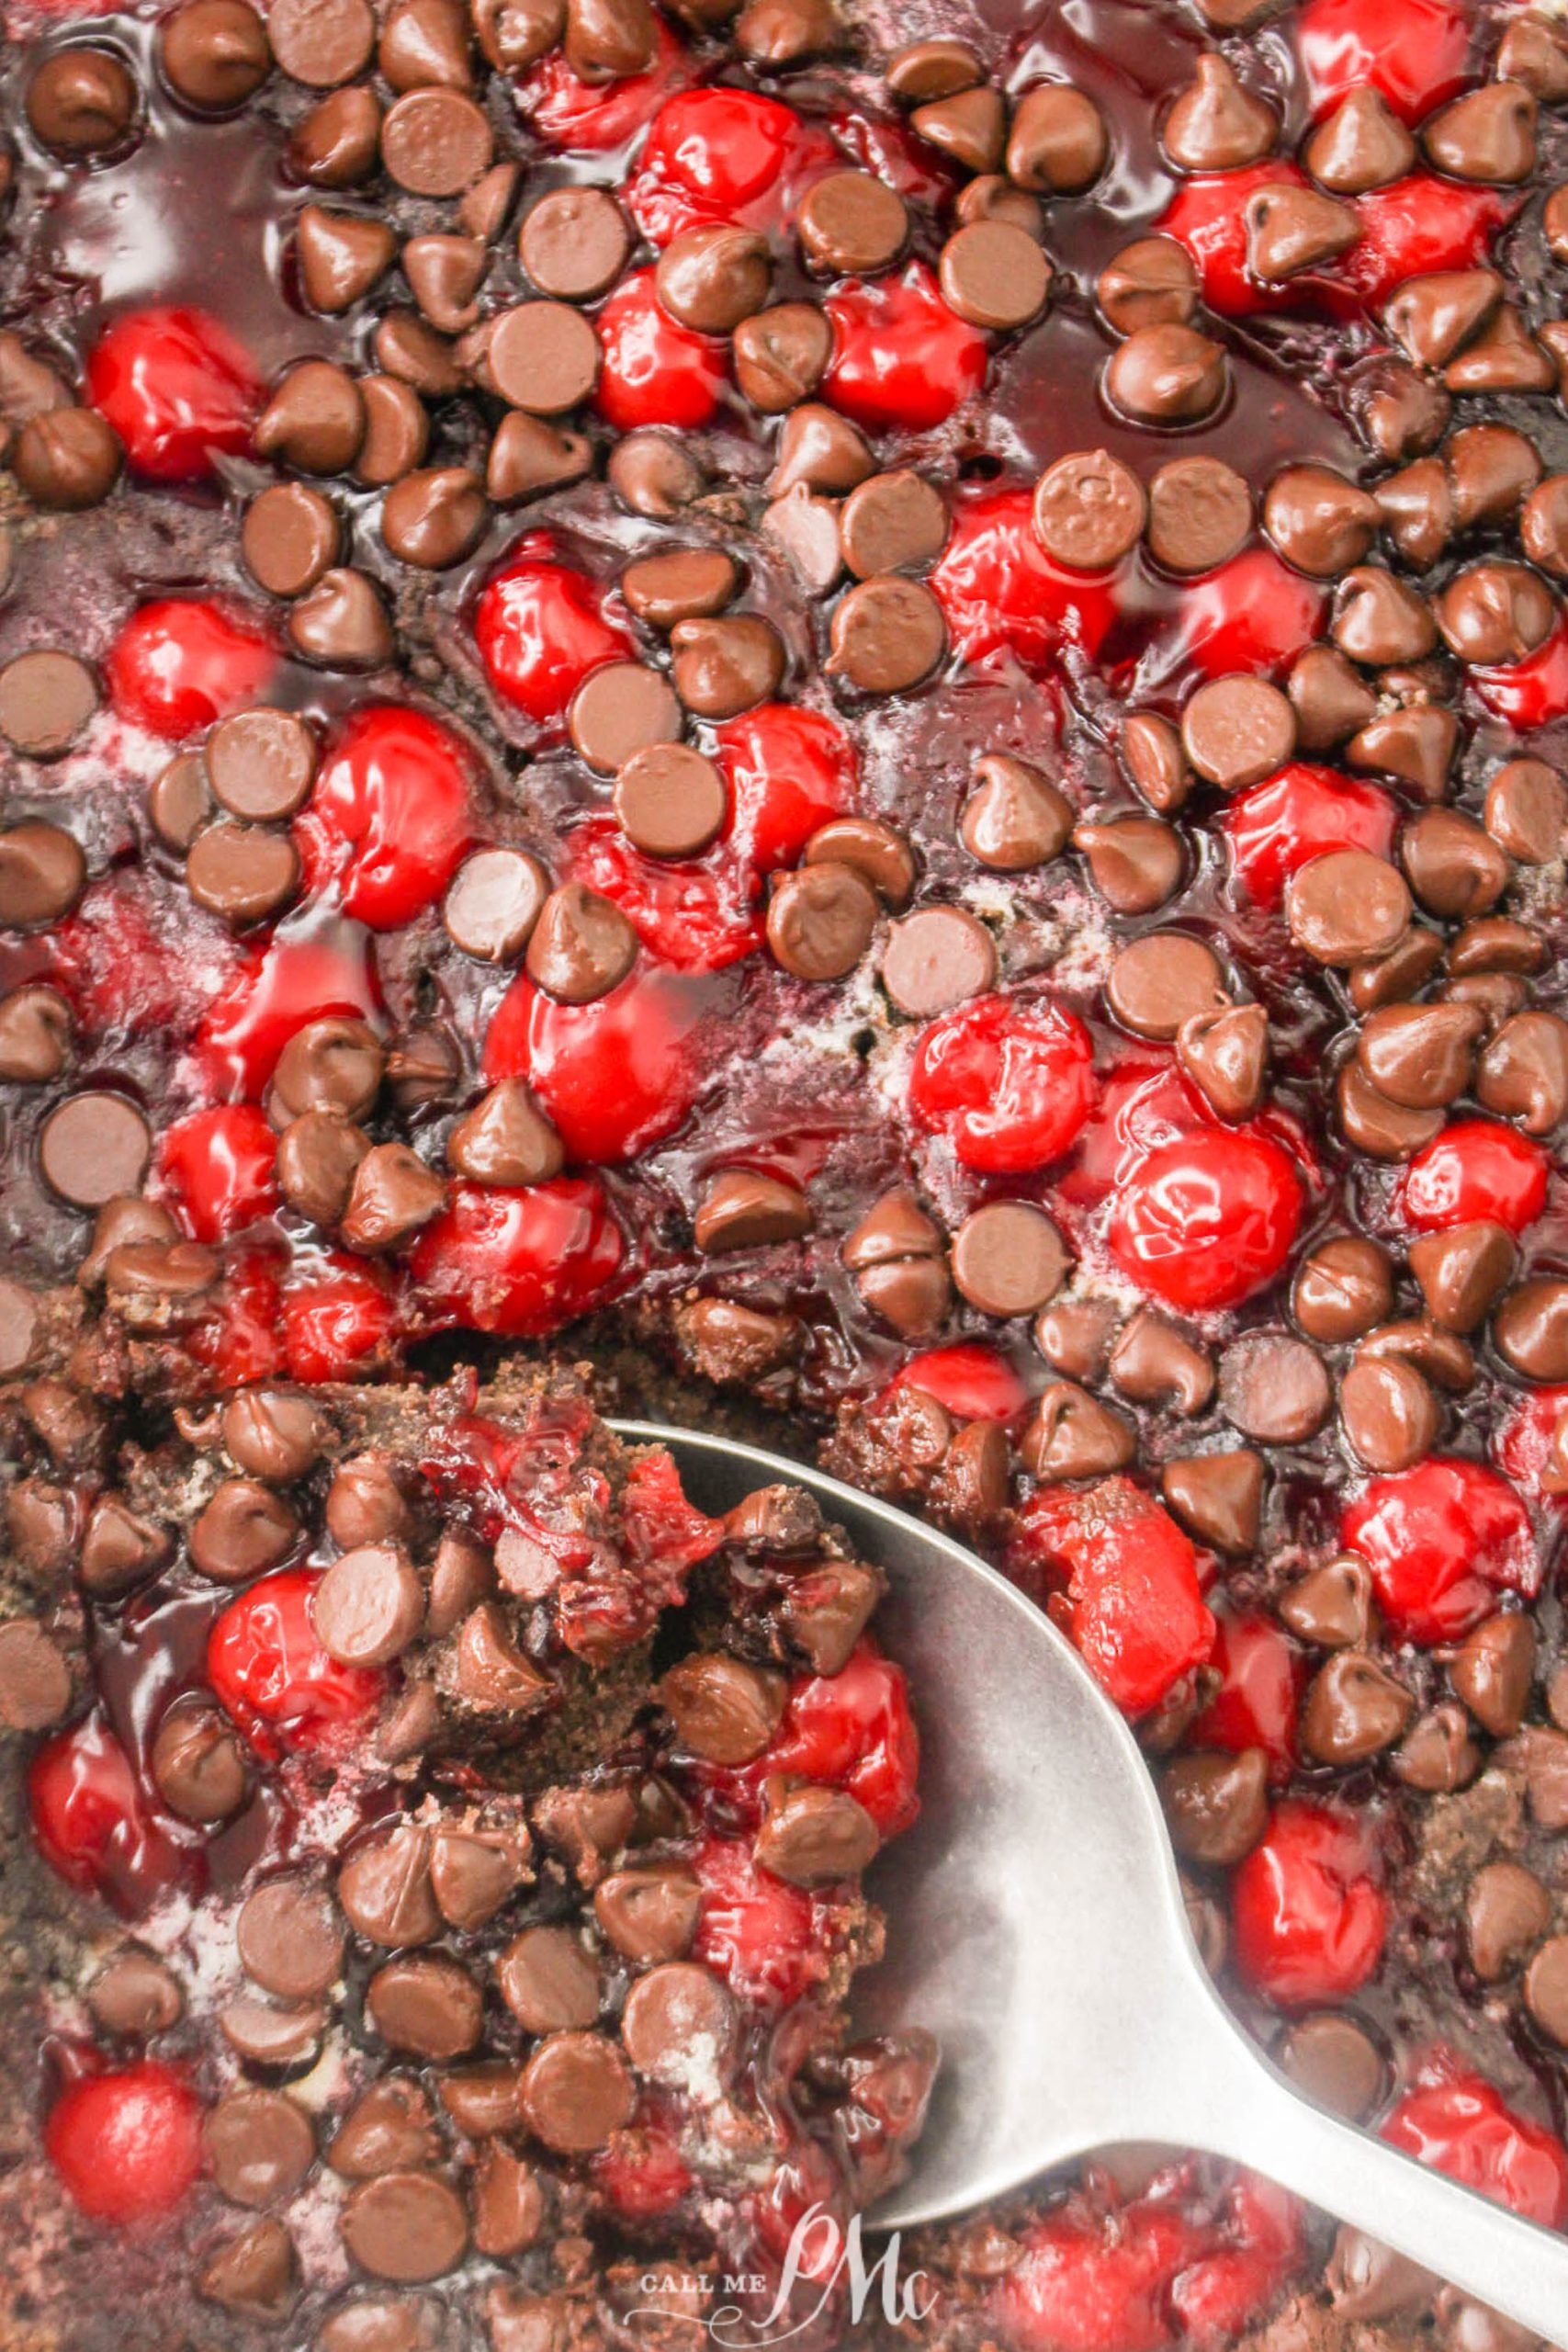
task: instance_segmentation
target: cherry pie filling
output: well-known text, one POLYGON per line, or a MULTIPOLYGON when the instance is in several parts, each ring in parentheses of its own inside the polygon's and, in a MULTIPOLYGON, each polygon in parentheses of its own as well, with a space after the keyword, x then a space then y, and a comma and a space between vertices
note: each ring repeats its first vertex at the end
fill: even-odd
MULTIPOLYGON (((754 1851, 802 1789, 890 1834, 911 1799, 876 1783, 895 1670, 852 1645, 744 1758, 705 1756, 643 1652, 708 1553, 608 1577, 506 1524, 504 1445, 468 1398, 391 1482, 419 1524, 345 1536, 320 1470, 250 1470, 234 1440, 258 1413, 421 1414, 401 1383, 556 1337, 743 1395, 845 1476, 942 1516, 1040 1596, 1133 1720, 1160 1772, 1202 1947, 1283 2065, 1331 2104, 1549 2226, 1568 2221, 1567 1677, 1554 1583, 1568 1446, 1568 1255, 1555 1147, 1568 1102, 1562 988, 1568 548, 1560 274, 1568 262, 1568 40, 1547 13, 1443 0, 1200 0, 908 21, 889 0, 841 21, 829 0, 195 0, 162 17, 28 15, 12 51, 0 396, 12 479, 0 620, 0 1080, 6 1123, 0 1340, 12 1459, 0 1718, 25 1736, 37 1849, 61 1878, 138 1913, 256 1901, 287 1859, 331 1973, 392 2052, 369 2123, 437 2156, 364 2177, 416 2181, 380 2241, 475 2248, 494 2352, 615 2339, 630 2309, 592 2251, 615 2228, 691 2245, 707 2178, 758 2177, 700 2228, 772 2275, 800 2211, 869 2197, 919 2114, 930 2052, 862 2052, 825 2026, 867 1931, 754 1851), (525 1814, 529 1678, 563 1657, 564 1790, 634 1766, 604 1743, 604 1709, 641 1690, 642 1769, 679 1799, 635 1837, 732 1926, 658 1965, 707 1971, 784 2101, 764 2160, 742 2132, 694 2163, 683 2097, 626 2052, 632 1993, 583 1858, 525 1814), (501 1911, 544 1888, 616 1951, 564 2063, 606 2139, 558 2151, 525 2101, 496 2137, 430 2105, 438 2052, 389 2035, 371 1995, 388 1967, 451 2025, 482 1962, 506 1993, 501 1911), (327 1855, 400 1845, 443 1948, 373 1964, 327 1855), (532 1627, 475 1587, 448 1656, 429 1623, 446 1511, 532 1627), (473 1930, 443 1905, 434 1846, 454 1835, 517 1872, 473 1930), (157 1775, 246 1789, 240 1828, 193 1831, 157 1775), (214 1523, 170 1482, 180 1445, 251 1493, 214 1523), (370 1551, 338 1592, 352 1652, 321 1647, 338 1560, 370 1551)), ((1512 2346, 1502 2324, 1347 2233, 1335 2243, 1265 2184, 1131 2155, 931 2244, 931 2341, 1030 2352, 1348 2346, 1364 2325, 1469 2352, 1512 2346)), ((76 2205, 143 2247, 146 2206, 226 2187, 207 2091, 158 2054, 169 1990, 51 2038, 47 2146, 76 2205)), ((319 2323, 283 2187, 200 2273, 217 2327, 319 2323)), ((793 1666, 765 1575, 736 1575, 720 1655, 765 1713, 793 1666)), ((300 2140, 311 2039, 240 2057, 273 2143, 300 2140)), ((393 2352, 457 2308, 397 2290, 323 2351, 393 2352)))

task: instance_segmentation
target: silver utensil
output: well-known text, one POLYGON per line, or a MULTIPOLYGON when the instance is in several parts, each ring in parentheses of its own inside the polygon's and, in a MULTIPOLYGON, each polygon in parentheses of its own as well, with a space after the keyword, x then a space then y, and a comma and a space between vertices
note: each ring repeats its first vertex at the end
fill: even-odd
POLYGON ((1317 2107, 1287 2082, 1231 2018, 1197 1956, 1156 1790, 1131 1732, 1047 1617, 998 1574, 944 1534, 811 1468, 737 1442, 651 1424, 618 1423, 625 1435, 670 1446, 692 1500, 716 1512, 762 1484, 800 1483, 890 1580, 878 1635, 909 1674, 923 1740, 920 1821, 879 1860, 874 1893, 890 1917, 889 1958, 864 1979, 857 2016, 872 2032, 920 2024, 937 2035, 943 2052, 937 2094, 909 2175, 871 2218, 885 2230, 943 2220, 1113 2143, 1167 2143, 1244 2163, 1549 2341, 1568 2344, 1568 2239, 1525 2222, 1317 2107))

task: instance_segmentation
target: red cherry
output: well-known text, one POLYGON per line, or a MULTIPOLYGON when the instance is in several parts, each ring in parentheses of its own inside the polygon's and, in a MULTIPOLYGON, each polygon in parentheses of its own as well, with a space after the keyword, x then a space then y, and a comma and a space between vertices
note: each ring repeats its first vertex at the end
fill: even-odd
POLYGON ((1268 547, 1249 547, 1181 592, 1178 611, 1179 650, 1208 678, 1239 672, 1275 673, 1284 670, 1321 634, 1327 602, 1320 586, 1290 569, 1268 547))
POLYGON ((87 396, 121 437, 130 469, 147 480, 171 484, 204 481, 213 474, 216 457, 248 455, 254 421, 260 408, 265 387, 247 350, 217 320, 195 308, 153 308, 124 315, 104 330, 85 362, 87 396))
POLYGON ((180 741, 257 698, 276 667, 276 652, 269 635, 250 616, 200 598, 162 598, 139 606, 121 626, 104 660, 112 707, 118 717, 163 741, 180 741))
POLYGON ((125 1748, 102 1718, 95 1713, 54 1735, 37 1750, 27 1774, 29 1814, 33 1839, 45 1860, 72 1886, 103 1895, 128 1917, 142 1912, 180 1873, 183 1857, 156 1822, 125 1748))
POLYGON ((1264 781, 1243 790, 1227 803, 1221 819, 1237 872, 1252 899, 1268 910, 1280 905, 1288 879, 1314 858, 1337 849, 1357 847, 1385 856, 1392 849, 1397 816, 1390 795, 1375 785, 1345 777, 1326 767, 1294 762, 1264 781))
POLYGON ((681 2157, 673 2142, 661 2131, 635 2129, 615 2132, 607 2146, 590 2160, 590 2173, 595 2188, 623 2221, 644 2225, 665 2218, 695 2189, 695 2179, 681 2157))
POLYGON ((562 1005, 536 989, 525 974, 515 978, 491 1020, 484 1044, 483 1074, 489 1083, 508 1077, 526 1078, 561 1136, 570 1161, 605 1165, 634 1158, 681 1125, 692 1110, 706 1077, 711 1057, 699 1049, 703 1026, 721 983, 705 977, 681 975, 644 962, 615 990, 590 1004, 562 1005))
POLYGON ((656 300, 654 270, 646 267, 625 277, 603 305, 595 322, 603 353, 595 405, 607 423, 620 433, 651 425, 694 431, 706 424, 715 413, 726 381, 725 347, 721 340, 696 333, 675 321, 656 300))
POLYGON ((1296 1761, 1296 1715, 1307 1672, 1302 1654, 1271 1616, 1251 1611, 1220 1616, 1211 1665, 1221 1674, 1219 1690, 1190 1727, 1190 1739, 1194 1747, 1234 1753, 1258 1747, 1268 1755, 1277 1781, 1287 1780, 1296 1761))
POLYGON ((1156 1148, 1127 1177, 1114 1204, 1107 1238, 1112 1254, 1126 1272, 1168 1305, 1189 1314, 1237 1306, 1276 1278, 1283 1269, 1301 1222, 1304 1196, 1297 1167, 1280 1145, 1255 1130, 1211 1127, 1156 1148))
POLYGON ((566 844, 570 876, 615 901, 630 921, 650 954, 674 970, 683 972, 716 971, 756 951, 764 934, 756 910, 757 892, 728 843, 721 843, 700 861, 671 861, 644 855, 631 845, 615 819, 590 816, 572 830, 566 844))
POLYGON ((1394 1639, 1427 1646, 1457 1640, 1495 1609, 1496 1593, 1506 1589, 1533 1600, 1540 1587, 1540 1567, 1527 1510, 1513 1488, 1492 1469, 1469 1460, 1433 1455, 1411 1469, 1371 1480, 1342 1513, 1341 1542, 1369 1561, 1381 1609, 1394 1639))
POLYGON ((824 1934, 826 1907, 806 1893, 770 1875, 756 1864, 747 1842, 709 1837, 697 1848, 691 1863, 702 1890, 702 1904, 692 1955, 725 1979, 741 2000, 771 2008, 786 2007, 802 1998, 826 1977, 830 1964, 824 1934))
POLYGON ((859 790, 858 756, 853 743, 832 717, 790 705, 770 702, 724 724, 716 730, 716 753, 730 789, 732 810, 727 837, 752 874, 761 876, 796 862, 812 833, 831 819, 853 809, 859 790))
POLYGON ((1308 0, 1296 27, 1296 50, 1314 115, 1323 115, 1352 90, 1371 84, 1403 119, 1412 124, 1463 86, 1473 23, 1472 13, 1457 0, 1308 0))
POLYGON ((250 1224, 271 1216, 278 1204, 274 1181, 277 1137, 260 1111, 249 1105, 230 1105, 201 1111, 177 1122, 160 1136, 156 1158, 157 1187, 176 1211, 187 1233, 202 1243, 222 1240, 250 1224))
POLYGON ((1552 2132, 1511 2109, 1495 2086, 1480 2075, 1465 2073, 1406 2093, 1382 2125, 1382 2136, 1396 2148, 1547 2229, 1562 2229, 1568 2222, 1568 2150, 1552 2132))
POLYGON ((985 997, 926 1026, 918 1040, 908 1084, 909 1105, 919 1124, 945 1136, 964 1167, 986 1173, 1020 1173, 1041 1168, 1062 1156, 1081 1130, 1093 1105, 1092 1048, 1088 1033, 1074 1015, 1042 1002, 1025 1003, 999 994, 985 997))
POLYGON ((327 1014, 344 1014, 374 1021, 380 1019, 380 1002, 370 943, 365 933, 347 923, 324 925, 309 933, 276 935, 211 1004, 197 1035, 195 1053, 201 1074, 214 1091, 259 1101, 286 1043, 307 1023, 327 1014))
POLYGON ((1168 2301, 1173 2282, 1204 2250, 1205 2240, 1191 2219, 1172 2202, 1150 2198, 1105 2216, 1077 2196, 1022 2233, 1022 2253, 987 2299, 987 2312, 1012 2352, 1165 2352, 1175 2341, 1168 2322, 1168 2301))
POLYGON ((826 300, 825 308, 834 329, 834 352, 822 388, 822 398, 869 433, 930 430, 945 422, 961 404, 983 390, 988 353, 987 336, 961 320, 942 300, 935 279, 925 263, 912 260, 898 275, 866 282, 850 280, 826 300))
POLYGON ((51 935, 51 977, 68 995, 79 1025, 92 1035, 117 1029, 138 1034, 183 1027, 208 992, 220 989, 234 967, 234 951, 229 942, 197 936, 172 915, 168 901, 148 887, 147 877, 121 871, 90 886, 69 918, 51 935))
POLYGON ((1315 273, 1292 279, 1286 287, 1265 287, 1247 268, 1247 200, 1259 189, 1307 187, 1306 175, 1292 164, 1281 160, 1258 163, 1234 171, 1198 174, 1180 183, 1165 212, 1153 225, 1153 232, 1177 239, 1187 250, 1199 273, 1204 303, 1219 315, 1236 319, 1262 311, 1309 306, 1320 300, 1326 290, 1315 273))
POLYGON ((1568 1508, 1568 1497, 1546 1488, 1543 1478, 1553 1454, 1557 1428, 1568 1410, 1568 1385, 1532 1390, 1517 1397, 1492 1443, 1495 1460, 1506 1476, 1536 1505, 1559 1510, 1568 1508))
POLYGON ((755 1786, 768 1775, 783 1773, 844 1789, 862 1804, 886 1838, 908 1828, 919 1815, 917 1782, 919 1751, 904 1672, 863 1639, 838 1675, 803 1675, 793 1681, 783 1721, 762 1758, 747 1770, 755 1786))
POLYGON ((92 2220, 116 2225, 152 2224, 173 2213, 187 2194, 200 2171, 203 2156, 202 2104, 186 2082, 168 2066, 148 2059, 121 2070, 83 2076, 67 2086, 56 2101, 45 2124, 44 2144, 52 2165, 76 2207, 92 2220))
POLYGON ((688 53, 665 25, 655 18, 656 52, 652 65, 642 74, 603 84, 584 82, 571 69, 558 46, 513 85, 513 102, 533 130, 547 145, 574 153, 600 153, 624 145, 650 119, 664 94, 689 66, 688 53))
POLYGON ((723 1521, 707 1517, 686 1499, 674 1459, 664 1448, 654 1448, 635 1457, 626 1474, 620 1499, 622 1539, 626 1553, 642 1576, 677 1589, 688 1568, 712 1555, 725 1538, 723 1521))
POLYGON ((933 1397, 956 1418, 964 1421, 983 1419, 1011 1423, 1029 1408, 1030 1393, 1012 1363, 997 1350, 971 1341, 923 1351, 907 1362, 890 1385, 890 1391, 913 1387, 933 1397))
POLYGON ((1568 715, 1568 620, 1561 616, 1542 644, 1517 664, 1469 670, 1468 682, 1484 707, 1520 733, 1544 727, 1568 715))
POLYGON ((260 1248, 230 1252, 220 1287, 207 1312, 186 1337, 186 1352, 208 1370, 207 1387, 223 1390, 268 1378, 277 1371, 280 1360, 278 1255, 260 1248))
POLYGON ((380 1669, 341 1665, 330 1657, 316 1637, 310 1604, 321 1574, 305 1568, 290 1568, 263 1577, 230 1604, 212 1624, 207 1646, 207 1679, 226 1712, 259 1754, 330 1752, 352 1744, 379 1703, 387 1679, 380 1669))
POLYGON ((464 1327, 511 1338, 537 1337, 551 1332, 598 1303, 620 1263, 624 1246, 599 1184, 587 1179, 562 1179, 513 1192, 461 1183, 454 1188, 448 1208, 422 1230, 411 1253, 410 1270, 431 1329, 464 1327))
POLYGON ((724 223, 773 231, 784 227, 805 184, 838 161, 831 140, 819 126, 805 124, 792 109, 767 96, 729 87, 707 86, 677 94, 662 103, 651 125, 637 170, 624 192, 624 201, 646 236, 660 247, 692 226, 724 223))
POLYGON ((1032 491, 1009 490, 971 498, 957 504, 947 547, 931 576, 931 585, 944 611, 953 651, 973 664, 1005 648, 1031 670, 1047 670, 1066 644, 1094 657, 1116 617, 1118 607, 1111 575, 1082 575, 1065 571, 1047 559, 1033 528, 1032 491))
POLYGON ((1546 1148, 1500 1123, 1480 1117, 1454 1121, 1410 1160, 1401 1188, 1401 1204, 1407 1222, 1423 1231, 1441 1230, 1482 1218, 1500 1222, 1517 1235, 1541 1215, 1546 1204, 1551 1158, 1546 1148))
POLYGON ((384 1276, 350 1259, 333 1256, 324 1275, 289 1286, 283 1294, 280 1307, 280 1334, 285 1363, 291 1379, 309 1385, 351 1379, 389 1363, 398 1326, 398 1306, 384 1276))
POLYGON ((1182 2340, 1196 2346, 1226 2344, 1263 2315, 1287 2280, 1299 2270, 1307 2252, 1301 2207, 1288 2193, 1250 2175, 1240 2174, 1230 2194, 1227 2220, 1239 2243, 1219 2248, 1194 2264, 1173 2283, 1170 2306, 1182 2340))
POLYGON ((1020 1513, 1011 1565, 1024 1574, 1066 1575, 1071 1636, 1092 1674, 1117 1705, 1134 1718, 1155 1706, 1181 1677, 1211 1657, 1216 1623, 1201 1599, 1196 1548, 1162 1506, 1126 1478, 1116 1476, 1085 1490, 1046 1486, 1031 1497, 1020 1513))
POLYGON ((626 634, 604 618, 601 591, 585 575, 553 560, 553 543, 537 533, 523 540, 503 568, 493 575, 480 595, 474 620, 476 640, 492 690, 541 726, 558 728, 581 681, 602 662, 628 656, 635 650, 626 634))
POLYGON ((1388 1906, 1373 1876, 1364 1825, 1341 1813, 1305 1800, 1288 1800, 1278 1806, 1264 1838, 1237 1869, 1232 1890, 1235 1959, 1250 1987, 1280 2007, 1315 2007, 1346 2000, 1366 1982, 1379 1964, 1386 1934, 1388 1906))
POLYGON ((1422 171, 1358 198, 1356 205, 1361 236, 1339 266, 1366 306, 1378 308, 1410 277, 1484 266, 1494 232, 1517 210, 1518 201, 1493 189, 1444 179, 1422 171))
POLYGON ((410 922, 442 895, 470 838, 470 794, 477 777, 477 759, 467 742, 444 722, 423 712, 394 705, 376 705, 353 714, 332 744, 295 829, 310 891, 317 896, 336 883, 344 913, 378 930, 396 929, 410 922))

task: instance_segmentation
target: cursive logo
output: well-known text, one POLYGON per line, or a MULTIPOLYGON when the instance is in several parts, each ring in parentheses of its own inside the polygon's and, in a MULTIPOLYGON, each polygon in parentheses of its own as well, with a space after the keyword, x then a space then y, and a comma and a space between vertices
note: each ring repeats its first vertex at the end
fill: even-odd
POLYGON ((863 2249, 861 2216, 853 2215, 845 2229, 818 2203, 802 2213, 793 2230, 769 2308, 759 2315, 755 2303, 768 2290, 765 2277, 742 2274, 646 2273, 638 2283, 644 2294, 668 2294, 671 2300, 640 2306, 628 2314, 629 2320, 658 2319, 666 2327, 681 2317, 695 2332, 705 2332, 719 2352, 761 2352, 761 2347, 786 2345, 812 2327, 841 2288, 847 2298, 849 2325, 858 2327, 875 2296, 879 2296, 881 2316, 891 2326, 925 2321, 934 2307, 936 2297, 922 2301, 919 2292, 929 2275, 919 2269, 900 2278, 901 2235, 896 2231, 868 2267, 863 2249), (750 2308, 729 2300, 702 2317, 672 2308, 677 2295, 695 2286, 706 2296, 747 2294, 750 2308))

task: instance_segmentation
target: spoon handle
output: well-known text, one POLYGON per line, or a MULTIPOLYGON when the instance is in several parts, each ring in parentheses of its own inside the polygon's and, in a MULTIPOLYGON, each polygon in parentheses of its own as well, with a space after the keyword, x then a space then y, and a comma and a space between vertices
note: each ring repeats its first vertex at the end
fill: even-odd
POLYGON ((1170 2136, 1247 2165, 1336 2218, 1350 2224, 1556 2346, 1568 2346, 1568 2239, 1516 2215, 1305 2100, 1257 2051, 1214 2000, 1218 2030, 1202 2037, 1195 2065, 1180 2067, 1182 2119, 1170 2136))

